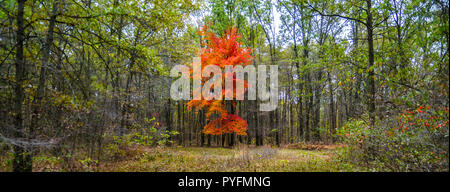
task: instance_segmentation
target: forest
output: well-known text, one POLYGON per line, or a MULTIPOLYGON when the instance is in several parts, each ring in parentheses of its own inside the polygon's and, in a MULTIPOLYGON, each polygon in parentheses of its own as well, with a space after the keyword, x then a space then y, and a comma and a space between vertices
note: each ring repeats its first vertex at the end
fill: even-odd
MULTIPOLYGON (((449 172, 449 1, 445 0, 16 0, 0 0, 0 172, 242 172, 449 172), (203 95, 196 99, 195 76, 201 85, 207 85, 209 64, 222 70, 229 66, 244 66, 258 68, 258 78, 263 74, 260 69, 273 65, 279 80, 250 82, 251 74, 246 72, 244 81, 231 73, 231 83, 244 86, 244 94, 225 91, 210 100, 203 95), (186 84, 178 84, 191 93, 186 97, 172 97, 171 88, 182 76, 174 68, 181 65, 189 69, 186 84), (260 85, 276 94, 270 100, 277 102, 274 110, 260 110, 269 100, 259 95, 260 85), (199 62, 203 76, 192 71, 195 61, 199 62), (257 99, 251 99, 251 87, 259 89, 257 99)), ((224 89, 223 85, 213 84, 214 91, 224 89)), ((225 82, 226 73, 216 82, 225 82)))

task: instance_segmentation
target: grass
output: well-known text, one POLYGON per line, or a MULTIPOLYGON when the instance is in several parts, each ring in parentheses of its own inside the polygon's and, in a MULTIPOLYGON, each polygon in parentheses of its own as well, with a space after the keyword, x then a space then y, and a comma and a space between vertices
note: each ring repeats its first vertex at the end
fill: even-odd
MULTIPOLYGON (((328 172, 351 171, 366 171, 360 167, 357 167, 340 160, 339 155, 340 146, 331 146, 309 149, 312 147, 296 146, 287 146, 279 148, 266 146, 258 147, 250 147, 243 145, 234 148, 206 147, 151 147, 137 146, 125 149, 120 158, 110 159, 105 159, 100 161, 96 161, 84 158, 75 159, 67 163, 63 163, 62 158, 57 158, 52 156, 40 155, 34 157, 34 164, 33 171, 55 172, 62 171, 88 171, 111 172, 328 172)), ((2 164, 0 164, 0 170, 5 171, 10 171, 11 162, 4 158, 0 158, 2 164)))
POLYGON ((269 172, 325 172, 348 171, 360 171, 360 169, 333 158, 335 150, 306 150, 283 148, 273 148, 265 146, 256 148, 240 147, 234 149, 224 148, 207 148, 191 147, 185 148, 181 147, 161 148, 148 148, 136 158, 126 160, 119 162, 104 163, 99 166, 97 171, 133 171, 166 172, 269 172))

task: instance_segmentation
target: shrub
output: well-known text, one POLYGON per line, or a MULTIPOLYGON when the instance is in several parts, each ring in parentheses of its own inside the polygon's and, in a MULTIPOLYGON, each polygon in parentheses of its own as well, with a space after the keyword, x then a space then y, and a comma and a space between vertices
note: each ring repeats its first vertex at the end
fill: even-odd
POLYGON ((143 125, 148 125, 149 128, 143 131, 139 132, 135 130, 128 134, 121 136, 113 136, 112 142, 105 146, 106 151, 105 155, 107 159, 114 160, 120 159, 125 156, 134 156, 129 154, 136 150, 131 148, 135 148, 139 146, 164 146, 173 142, 168 138, 170 138, 178 134, 178 132, 174 131, 160 130, 155 128, 156 124, 157 126, 159 122, 151 123, 156 119, 154 118, 151 119, 145 119, 146 123, 143 125))
POLYGON ((404 111, 387 122, 377 122, 375 128, 371 129, 367 122, 360 120, 354 120, 347 123, 338 130, 339 139, 347 145, 346 152, 347 159, 356 163, 362 163, 371 168, 376 170, 387 171, 449 171, 448 163, 449 141, 448 143, 449 123, 448 124, 449 115, 448 108, 436 109, 421 106, 415 110, 404 111))

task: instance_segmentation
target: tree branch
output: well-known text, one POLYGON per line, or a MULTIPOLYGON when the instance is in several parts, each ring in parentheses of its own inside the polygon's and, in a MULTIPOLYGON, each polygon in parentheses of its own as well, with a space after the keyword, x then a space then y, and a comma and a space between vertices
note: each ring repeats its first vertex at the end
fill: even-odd
POLYGON ((335 17, 337 17, 349 20, 355 21, 360 23, 366 26, 368 26, 366 25, 368 24, 363 21, 358 19, 345 16, 344 16, 337 14, 325 14, 315 8, 310 4, 308 2, 308 6, 314 11, 318 13, 322 16, 335 17))

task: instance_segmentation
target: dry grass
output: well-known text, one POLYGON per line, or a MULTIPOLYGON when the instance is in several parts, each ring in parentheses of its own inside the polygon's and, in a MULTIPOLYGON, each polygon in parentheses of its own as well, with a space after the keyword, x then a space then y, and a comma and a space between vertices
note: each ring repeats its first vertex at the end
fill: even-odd
POLYGON ((334 144, 316 143, 295 143, 293 144, 289 144, 285 146, 285 148, 292 149, 311 150, 334 150, 338 148, 344 147, 344 145, 342 144, 334 144))
POLYGON ((339 145, 330 145, 316 144, 312 145, 296 144, 278 148, 268 146, 258 147, 251 147, 244 145, 239 145, 234 148, 202 147, 153 147, 133 146, 123 149, 122 157, 116 157, 99 161, 88 161, 85 159, 79 159, 63 163, 60 158, 40 156, 33 169, 35 171, 70 171, 133 172, 282 172, 286 171, 297 172, 320 172, 343 171, 357 171, 361 169, 342 162, 335 156, 336 149, 340 147, 339 145), (62 165, 71 164, 70 168, 62 165))
POLYGON ((306 171, 310 172, 319 171, 345 171, 356 170, 351 166, 333 161, 333 147, 330 147, 326 150, 316 150, 312 151, 286 148, 274 148, 266 146, 262 147, 251 147, 241 146, 235 149, 223 148, 202 148, 196 147, 184 148, 180 147, 164 148, 148 148, 140 157, 120 162, 107 163, 101 164, 97 171, 125 171, 176 172, 180 171, 187 172, 227 172, 231 171, 246 172, 259 172, 306 171))

